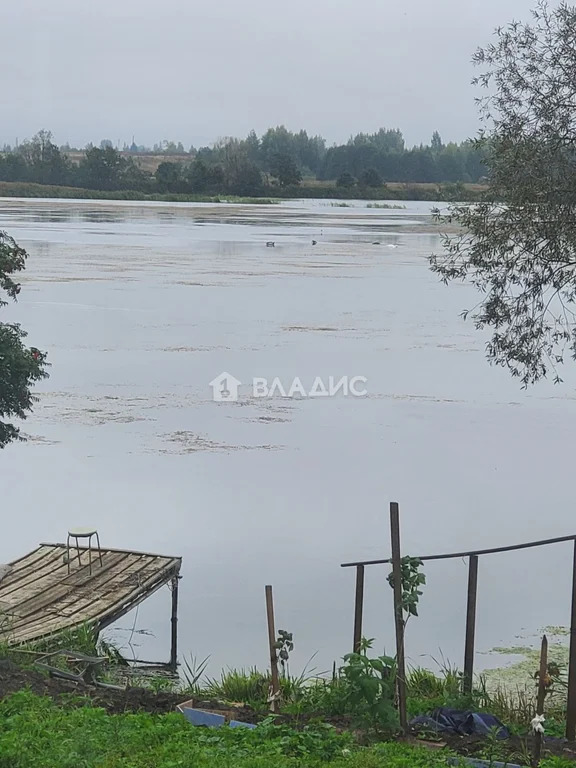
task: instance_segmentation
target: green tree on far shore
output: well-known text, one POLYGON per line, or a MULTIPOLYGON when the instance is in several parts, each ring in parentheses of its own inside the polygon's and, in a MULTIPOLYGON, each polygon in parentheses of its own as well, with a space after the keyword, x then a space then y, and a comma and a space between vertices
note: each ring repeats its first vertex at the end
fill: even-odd
POLYGON ((289 154, 283 153, 277 153, 272 157, 270 165, 270 174, 277 179, 281 187, 296 186, 302 181, 302 175, 297 164, 289 154))
POLYGON ((89 188, 108 190, 120 189, 122 173, 126 166, 126 161, 118 151, 109 145, 102 149, 91 147, 86 150, 84 158, 81 162, 79 171, 83 184, 89 188))
POLYGON ((29 171, 29 175, 39 183, 46 184, 65 184, 69 174, 69 165, 66 156, 61 153, 59 148, 52 142, 52 132, 41 129, 31 140, 24 141, 18 149, 18 154, 23 160, 29 171))
POLYGON ((351 173, 345 171, 337 178, 336 183, 336 187, 347 188, 353 188, 356 184, 356 180, 351 173))
POLYGON ((159 165, 155 173, 155 177, 158 189, 162 192, 176 191, 181 180, 182 165, 177 163, 167 161, 163 161, 159 165))
POLYGON ((383 182, 381 175, 375 169, 371 168, 365 171, 360 175, 359 180, 359 184, 363 186, 374 188, 382 186, 383 182))

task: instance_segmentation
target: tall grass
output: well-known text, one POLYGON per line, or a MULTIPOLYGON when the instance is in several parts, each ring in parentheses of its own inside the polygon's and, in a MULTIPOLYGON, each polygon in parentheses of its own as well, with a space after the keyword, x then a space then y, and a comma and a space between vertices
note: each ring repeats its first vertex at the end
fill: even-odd
POLYGON ((440 707, 445 706, 465 709, 475 706, 475 695, 467 696, 463 695, 462 690, 463 677, 461 672, 456 668, 444 662, 439 676, 429 670, 421 667, 414 667, 408 670, 406 683, 408 698, 408 711, 411 716, 427 714, 440 707))
POLYGON ((184 657, 183 661, 182 674, 184 678, 186 691, 192 695, 196 695, 201 692, 200 682, 207 668, 209 660, 209 655, 200 661, 191 653, 188 657, 184 657))
MULTIPOLYGON (((247 669, 229 669, 223 670, 218 678, 206 678, 203 685, 197 689, 199 696, 221 700, 231 703, 243 703, 259 708, 267 704, 272 681, 270 673, 260 671, 255 667, 247 669)), ((302 682, 298 678, 286 677, 280 679, 280 685, 281 697, 283 701, 291 701, 300 694, 302 687, 302 682)))

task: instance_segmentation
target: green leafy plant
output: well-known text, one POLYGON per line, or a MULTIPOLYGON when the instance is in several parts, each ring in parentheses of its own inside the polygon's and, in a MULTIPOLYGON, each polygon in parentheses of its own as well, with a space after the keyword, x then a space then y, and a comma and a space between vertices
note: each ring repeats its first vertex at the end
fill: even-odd
MULTIPOLYGON (((403 613, 407 614, 407 618, 410 616, 418 616, 417 609, 419 599, 422 594, 420 587, 426 583, 426 576, 419 570, 422 565, 422 559, 406 556, 401 559, 402 606, 403 613)), ((395 583, 393 571, 388 575, 387 580, 391 587, 394 588, 395 583)))
POLYGON ((161 675, 154 675, 149 677, 144 687, 147 687, 155 693, 175 692, 178 682, 173 679, 168 678, 161 675))
POLYGON ((292 633, 287 632, 284 630, 278 630, 278 637, 274 645, 274 647, 277 651, 278 658, 280 662, 282 671, 282 676, 285 678, 287 674, 289 655, 294 649, 293 637, 292 633))
POLYGON ((368 650, 372 648, 373 640, 363 638, 358 651, 344 656, 344 664, 339 671, 346 684, 344 694, 347 711, 364 723, 378 730, 393 731, 397 724, 397 714, 394 706, 395 694, 395 679, 396 665, 394 659, 388 656, 368 657, 368 650))
POLYGON ((492 768, 495 762, 503 762, 506 764, 509 760, 509 755, 505 747, 499 737, 500 728, 496 727, 492 727, 486 735, 484 739, 484 745, 479 755, 479 757, 488 762, 488 768, 492 768))

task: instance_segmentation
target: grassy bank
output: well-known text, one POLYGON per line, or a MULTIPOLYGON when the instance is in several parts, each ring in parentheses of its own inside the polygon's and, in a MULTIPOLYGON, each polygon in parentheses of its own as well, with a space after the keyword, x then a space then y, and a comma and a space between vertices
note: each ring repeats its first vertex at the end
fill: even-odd
POLYGON ((0 197, 43 198, 95 200, 182 202, 225 203, 274 205, 277 201, 267 197, 245 197, 226 195, 194 195, 169 193, 165 194, 126 190, 96 190, 62 186, 46 185, 22 182, 0 182, 0 197))
POLYGON ((111 715, 85 701, 83 707, 59 706, 49 699, 23 691, 0 702, 0 768, 178 768, 295 768, 330 764, 334 768, 433 768, 447 765, 448 755, 417 747, 391 743, 365 748, 357 747, 351 735, 320 724, 299 731, 265 722, 255 730, 223 728, 209 731, 191 726, 180 713, 154 716, 147 713, 111 715))
POLYGON ((338 187, 333 183, 308 182, 298 186, 282 188, 278 187, 267 187, 260 196, 246 197, 231 196, 226 194, 214 195, 145 192, 132 190, 98 190, 20 182, 0 182, 0 197, 45 198, 70 199, 179 202, 192 202, 252 204, 273 204, 280 199, 374 200, 443 201, 477 201, 486 189, 482 186, 469 184, 409 184, 391 183, 378 188, 366 188, 358 187, 346 188, 338 187))
MULTIPOLYGON (((462 695, 462 674, 447 666, 440 676, 421 668, 410 669, 406 679, 409 717, 430 713, 439 707, 492 712, 511 730, 506 740, 443 734, 435 736, 428 726, 422 733, 412 728, 410 737, 400 736, 395 701, 394 659, 371 656, 369 640, 363 653, 346 655, 343 666, 330 676, 282 676, 278 715, 270 716, 268 698, 271 679, 268 672, 227 669, 214 679, 205 675, 207 660, 197 662, 190 656, 182 662, 182 679, 142 676, 142 671, 128 669, 113 646, 98 641, 88 627, 81 634, 59 638, 58 647, 76 646, 91 655, 107 656, 107 664, 98 667, 100 680, 109 686, 74 685, 58 676, 52 678, 35 666, 35 658, 51 648, 46 645, 16 649, 0 646, 0 768, 189 768, 318 768, 329 765, 335 768, 433 768, 449 765, 461 755, 528 766, 534 746, 529 723, 534 714, 534 681, 520 699, 507 691, 488 693, 481 680, 471 695, 462 695), (195 729, 176 709, 178 703, 192 699, 198 708, 225 711, 230 717, 257 724, 256 729, 195 729)), ((575 762, 576 746, 556 740, 564 731, 565 693, 559 689, 558 696, 547 696, 543 768, 567 768, 575 762)), ((51 663, 78 674, 77 662, 54 656, 51 663)), ((533 676, 526 670, 527 681, 533 676)))
POLYGON ((416 183, 406 184, 398 182, 390 182, 378 188, 369 188, 358 186, 347 188, 339 187, 333 182, 306 181, 298 186, 281 189, 274 188, 274 196, 288 198, 358 200, 389 200, 450 202, 477 201, 486 191, 487 187, 478 184, 450 183, 441 184, 429 183, 416 183))
MULTIPOLYGON (((311 768, 323 766, 334 768, 437 768, 454 764, 455 754, 446 749, 433 748, 402 742, 383 742, 364 747, 359 745, 352 734, 318 723, 297 729, 267 721, 253 730, 224 728, 213 730, 192 727, 179 712, 157 716, 146 713, 110 715, 84 698, 81 706, 71 697, 66 704, 60 706, 49 698, 22 691, 0 701, 0 768, 178 768, 311 768)), ((567 768, 574 764, 561 758, 549 758, 541 761, 541 768, 567 768)))

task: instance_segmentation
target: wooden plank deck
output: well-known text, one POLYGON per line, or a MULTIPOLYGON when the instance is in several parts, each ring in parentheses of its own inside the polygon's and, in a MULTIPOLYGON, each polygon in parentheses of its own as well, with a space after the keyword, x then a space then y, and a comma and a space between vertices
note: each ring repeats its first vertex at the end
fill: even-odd
POLYGON ((101 630, 118 619, 178 574, 181 566, 181 558, 116 549, 101 549, 102 565, 99 560, 97 551, 92 550, 92 573, 89 569, 87 549, 81 547, 81 566, 75 557, 76 550, 71 548, 71 565, 68 573, 65 544, 40 544, 37 549, 9 564, 0 581, 0 640, 16 645, 35 640, 91 621, 101 630))

